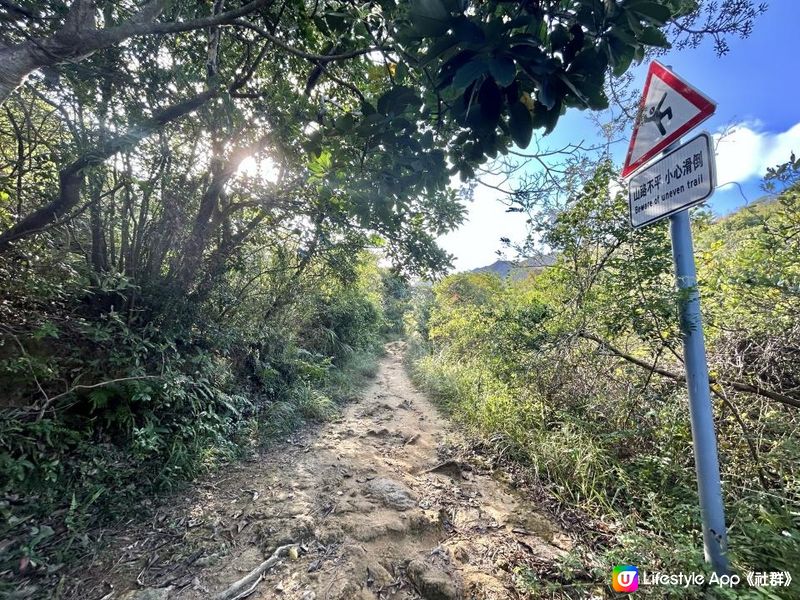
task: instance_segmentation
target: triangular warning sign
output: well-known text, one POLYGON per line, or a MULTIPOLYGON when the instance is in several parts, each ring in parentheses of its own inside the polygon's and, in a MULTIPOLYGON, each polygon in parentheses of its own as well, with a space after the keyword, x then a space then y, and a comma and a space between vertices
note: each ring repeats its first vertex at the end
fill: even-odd
POLYGON ((675 141, 709 117, 715 112, 716 104, 701 92, 655 60, 650 65, 636 122, 634 127, 622 173, 622 177, 627 177, 675 141))

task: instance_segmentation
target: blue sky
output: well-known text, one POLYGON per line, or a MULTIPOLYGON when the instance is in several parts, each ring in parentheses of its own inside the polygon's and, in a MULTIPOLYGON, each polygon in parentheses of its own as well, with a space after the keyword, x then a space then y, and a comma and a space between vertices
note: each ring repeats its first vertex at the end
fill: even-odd
MULTIPOLYGON (((698 128, 717 133, 733 127, 732 132, 719 142, 717 164, 719 188, 709 202, 715 214, 723 214, 761 197, 760 182, 765 168, 786 160, 791 149, 800 154, 800 79, 796 75, 795 49, 800 21, 800 2, 795 0, 771 0, 767 13, 757 20, 752 35, 746 40, 730 39, 730 53, 717 58, 710 39, 698 48, 671 52, 658 59, 717 102, 717 113, 698 128), (741 186, 730 185, 729 181, 737 181, 741 186)), ((498 239, 503 235, 519 241, 525 236, 525 218, 518 214, 505 213, 504 208, 497 200, 497 192, 484 188, 478 190, 474 202, 470 205, 468 222, 458 230, 439 239, 444 248, 456 256, 455 270, 470 269, 493 262, 497 258, 496 251, 502 247, 498 239)), ((567 142, 592 141, 596 135, 595 128, 583 111, 573 110, 564 116, 551 136, 543 139, 543 146, 557 147, 567 142)), ((626 139, 613 147, 614 158, 621 164, 628 146, 626 139)), ((648 65, 644 63, 633 69, 639 83, 643 84, 648 65)))

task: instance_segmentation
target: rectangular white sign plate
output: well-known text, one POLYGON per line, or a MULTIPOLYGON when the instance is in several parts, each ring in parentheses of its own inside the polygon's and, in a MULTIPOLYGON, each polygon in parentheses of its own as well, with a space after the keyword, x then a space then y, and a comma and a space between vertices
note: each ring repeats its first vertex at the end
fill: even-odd
POLYGON ((716 185, 716 174, 713 141, 709 133, 704 132, 631 176, 628 183, 628 189, 631 225, 635 228, 644 226, 702 202, 712 195, 716 185))

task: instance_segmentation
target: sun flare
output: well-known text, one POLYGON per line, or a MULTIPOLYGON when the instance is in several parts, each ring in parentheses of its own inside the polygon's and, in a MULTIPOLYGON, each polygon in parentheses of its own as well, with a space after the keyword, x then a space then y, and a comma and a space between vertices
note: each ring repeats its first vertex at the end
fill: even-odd
POLYGON ((241 162, 237 170, 237 174, 246 176, 255 179, 274 184, 278 181, 279 173, 279 168, 275 161, 270 157, 265 157, 261 158, 254 156, 249 156, 241 162))

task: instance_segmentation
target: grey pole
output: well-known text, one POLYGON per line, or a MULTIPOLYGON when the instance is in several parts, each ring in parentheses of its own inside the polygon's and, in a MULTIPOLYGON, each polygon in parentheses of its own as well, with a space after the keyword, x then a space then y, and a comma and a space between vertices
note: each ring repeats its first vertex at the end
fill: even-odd
POLYGON ((688 209, 670 216, 670 229, 677 286, 680 293, 680 322, 683 340, 684 359, 689 396, 691 423, 699 499, 701 510, 705 557, 718 575, 727 574, 728 564, 726 556, 727 541, 717 448, 710 394, 710 388, 698 291, 691 230, 688 209))

